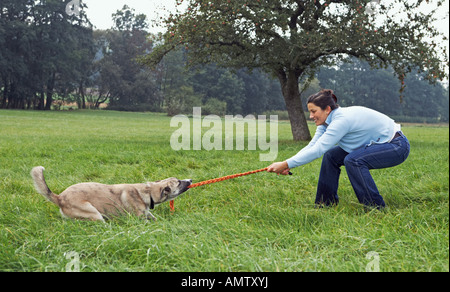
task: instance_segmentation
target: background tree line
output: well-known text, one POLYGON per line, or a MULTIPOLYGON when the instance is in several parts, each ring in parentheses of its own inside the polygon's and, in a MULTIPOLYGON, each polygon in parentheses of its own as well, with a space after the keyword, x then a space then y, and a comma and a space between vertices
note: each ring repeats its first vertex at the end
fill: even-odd
MULTIPOLYGON (((127 6, 113 14, 114 27, 106 31, 94 30, 82 8, 79 15, 67 15, 65 2, 58 0, 35 1, 23 0, 1 0, 0 13, 0 109, 28 109, 49 110, 65 103, 76 102, 79 108, 86 108, 88 104, 97 108, 103 103, 107 103, 109 109, 117 110, 166 112, 170 115, 181 113, 192 113, 192 106, 202 106, 204 114, 259 114, 271 111, 285 111, 286 107, 279 82, 271 76, 259 69, 227 69, 211 64, 186 68, 188 47, 175 50, 166 55, 154 70, 139 63, 140 56, 148 54, 152 51, 156 38, 147 31, 148 27, 146 16, 135 11, 127 6)), ((449 122, 449 98, 448 87, 431 85, 418 74, 409 74, 405 81, 406 86, 402 104, 398 98, 398 82, 392 69, 371 69, 368 63, 355 58, 332 66, 322 66, 312 81, 301 80, 302 86, 306 81, 310 85, 301 95, 306 96, 324 88, 334 89, 341 106, 364 105, 407 121, 449 122)))

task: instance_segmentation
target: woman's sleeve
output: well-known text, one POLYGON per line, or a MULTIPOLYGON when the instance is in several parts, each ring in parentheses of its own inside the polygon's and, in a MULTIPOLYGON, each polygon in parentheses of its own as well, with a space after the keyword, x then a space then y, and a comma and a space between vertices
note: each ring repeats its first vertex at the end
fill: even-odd
POLYGON ((334 120, 328 127, 320 126, 317 128, 315 136, 309 144, 294 156, 286 160, 288 164, 289 168, 294 168, 311 162, 314 160, 319 158, 326 152, 336 145, 349 130, 348 124, 343 120, 334 120))

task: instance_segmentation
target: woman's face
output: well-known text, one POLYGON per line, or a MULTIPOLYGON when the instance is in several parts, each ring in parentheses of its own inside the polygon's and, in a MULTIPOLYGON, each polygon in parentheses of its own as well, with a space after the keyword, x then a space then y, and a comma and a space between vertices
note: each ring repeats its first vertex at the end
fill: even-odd
POLYGON ((318 106, 317 106, 313 103, 308 103, 308 109, 310 113, 310 119, 311 119, 315 122, 316 126, 319 126, 324 124, 327 118, 331 111, 331 107, 329 106, 324 110, 323 110, 318 106))

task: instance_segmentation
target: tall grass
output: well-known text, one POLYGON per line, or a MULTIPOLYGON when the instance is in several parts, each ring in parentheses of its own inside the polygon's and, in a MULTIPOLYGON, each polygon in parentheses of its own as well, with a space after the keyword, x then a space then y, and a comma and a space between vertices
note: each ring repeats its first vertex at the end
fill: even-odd
MULTIPOLYGON (((259 161, 259 151, 173 151, 170 146, 170 118, 160 114, 90 111, 56 112, 0 111, 0 271, 62 271, 73 268, 74 260, 81 271, 364 271, 376 258, 380 271, 449 271, 449 127, 404 126, 403 130, 411 142, 412 150, 408 161, 394 168, 373 171, 373 175, 388 207, 383 211, 368 211, 359 205, 344 170, 340 184, 340 205, 334 208, 316 209, 313 204, 321 160, 293 170, 294 176, 279 176, 268 173, 256 174, 189 190, 175 201, 176 210, 172 215, 167 204, 158 206, 153 212, 158 222, 148 222, 133 216, 127 216, 102 223, 62 219, 56 206, 48 202, 34 190, 29 173, 33 166, 44 165, 48 185, 56 194, 75 183, 93 181, 110 184, 152 181, 168 177, 192 178, 193 182, 266 167, 269 163, 259 161)), ((292 141, 288 122, 279 122, 279 160, 290 157, 307 144, 292 141)))

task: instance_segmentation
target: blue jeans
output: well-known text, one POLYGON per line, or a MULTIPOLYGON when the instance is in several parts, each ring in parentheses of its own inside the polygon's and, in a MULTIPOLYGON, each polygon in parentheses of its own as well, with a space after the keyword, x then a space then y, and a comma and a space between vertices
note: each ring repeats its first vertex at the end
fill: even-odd
POLYGON ((348 153, 338 146, 334 147, 324 154, 319 178, 315 203, 321 205, 336 205, 340 202, 337 193, 340 173, 340 167, 344 165, 353 188, 360 203, 369 206, 380 208, 385 207, 385 203, 369 171, 371 169, 379 169, 391 167, 398 165, 406 160, 410 151, 410 145, 408 139, 400 132, 400 137, 393 139, 390 143, 378 144, 374 144, 360 148, 350 153, 348 153))

